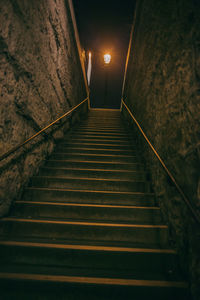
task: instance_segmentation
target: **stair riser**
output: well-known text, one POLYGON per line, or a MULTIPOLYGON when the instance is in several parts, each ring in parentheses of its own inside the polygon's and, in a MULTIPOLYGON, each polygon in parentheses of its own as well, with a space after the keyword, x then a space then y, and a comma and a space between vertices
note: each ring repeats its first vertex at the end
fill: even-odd
POLYGON ((46 168, 41 168, 39 174, 43 176, 55 176, 76 177, 85 177, 89 178, 108 179, 119 179, 123 178, 125 180, 139 180, 144 181, 146 180, 146 176, 144 172, 129 172, 101 170, 94 170, 88 169, 90 170, 72 169, 68 169, 46 168))
POLYGON ((90 124, 94 126, 96 125, 105 126, 118 126, 119 128, 123 128, 122 125, 121 120, 118 118, 114 119, 106 118, 103 117, 98 119, 95 117, 91 117, 83 123, 83 125, 87 125, 90 124))
POLYGON ((177 256, 173 254, 159 253, 155 253, 151 252, 147 253, 141 251, 133 253, 127 252, 90 250, 68 249, 58 249, 37 247, 15 246, 0 245, 1 252, 0 261, 2 265, 7 263, 12 264, 43 265, 41 266, 55 265, 59 267, 87 268, 95 272, 94 268, 101 269, 106 268, 106 269, 115 271, 117 277, 117 271, 123 270, 135 272, 145 272, 154 274, 159 273, 163 273, 167 274, 167 271, 176 271, 177 263, 177 256))
POLYGON ((72 133, 70 137, 64 138, 64 140, 68 140, 68 139, 72 140, 76 139, 80 140, 78 139, 97 140, 101 141, 107 140, 111 142, 112 143, 127 143, 128 141, 127 137, 123 137, 109 136, 105 135, 107 136, 95 135, 97 134, 91 135, 82 134, 80 135, 72 133))
POLYGON ((89 119, 85 122, 82 124, 85 125, 99 126, 103 126, 107 127, 112 126, 120 128, 124 128, 122 126, 122 124, 119 119, 111 120, 103 118, 101 119, 92 118, 90 119, 89 119))
POLYGON ((105 150, 103 149, 120 150, 131 150, 131 148, 129 144, 127 145, 122 145, 106 144, 99 142, 101 143, 93 143, 93 141, 88 142, 84 143, 85 142, 80 143, 76 142, 71 142, 70 140, 67 142, 63 143, 63 142, 58 145, 58 148, 68 147, 72 147, 83 148, 81 147, 89 148, 93 148, 100 149, 105 150))
POLYGON ((100 121, 102 122, 85 122, 81 125, 81 129, 86 128, 94 128, 98 130, 102 128, 113 128, 119 130, 123 130, 124 132, 124 128, 121 124, 117 123, 107 123, 100 121))
POLYGON ((84 123, 81 127, 81 129, 89 128, 90 129, 92 128, 96 130, 103 130, 101 129, 110 130, 114 130, 118 131, 122 130, 124 133, 124 129, 120 124, 116 122, 117 123, 106 123, 106 124, 102 122, 86 122, 88 123, 84 123))
POLYGON ((89 118, 85 121, 89 120, 93 120, 94 123, 97 120, 101 121, 102 120, 106 121, 107 122, 113 120, 113 121, 116 120, 120 122, 121 122, 121 115, 119 110, 115 111, 111 110, 113 111, 106 111, 108 110, 100 111, 95 111, 91 110, 89 116, 89 118))
POLYGON ((104 135, 119 136, 128 138, 129 136, 129 132, 125 131, 121 132, 122 131, 118 132, 113 132, 112 130, 108 131, 110 130, 101 130, 97 128, 96 130, 88 129, 80 127, 80 128, 75 129, 74 128, 73 133, 77 134, 81 134, 98 135, 104 135))
POLYGON ((120 125, 121 125, 122 121, 121 123, 121 118, 120 113, 114 117, 109 114, 107 115, 106 116, 104 111, 102 114, 99 114, 99 111, 98 114, 93 114, 95 115, 90 114, 88 119, 84 121, 86 122, 84 123, 92 122, 92 124, 98 123, 102 124, 100 123, 105 123, 107 124, 112 123, 116 123, 120 125))
POLYGON ((69 219, 78 220, 109 221, 122 222, 128 222, 138 224, 162 224, 160 210, 156 209, 136 208, 121 208, 107 207, 75 206, 54 205, 42 204, 20 203, 16 202, 15 205, 15 209, 11 215, 17 217, 23 216, 35 218, 39 217, 43 218, 49 218, 53 216, 55 218, 69 219))
POLYGON ((150 191, 149 184, 144 182, 135 182, 111 181, 107 180, 107 181, 100 180, 74 179, 57 178, 49 177, 51 178, 45 177, 41 177, 37 176, 39 177, 33 177, 30 182, 30 185, 34 187, 49 187, 54 188, 71 189, 92 190, 99 191, 97 190, 114 191, 135 192, 148 192, 150 191))
POLYGON ((100 169, 111 170, 109 169, 116 170, 133 170, 131 171, 143 170, 143 168, 142 164, 136 163, 119 163, 117 164, 113 162, 112 163, 108 162, 104 163, 100 161, 79 161, 55 160, 48 160, 46 164, 47 167, 58 167, 56 168, 62 167, 66 167, 75 169, 79 168, 84 169, 82 168, 91 169, 100 169))
POLYGON ((42 300, 44 299, 53 300, 57 299, 62 300, 109 300, 120 300, 124 299, 124 295, 126 296, 125 300, 133 300, 133 295, 136 300, 144 299, 165 300, 187 300, 191 299, 186 289, 182 289, 174 287, 145 286, 141 285, 133 286, 124 286, 108 284, 103 285, 76 283, 69 283, 53 282, 51 281, 47 282, 43 282, 31 280, 26 280, 25 282, 19 279, 15 280, 11 280, 1 279, 0 288, 1 286, 1 294, 4 299, 17 299, 42 300), (12 289, 10 288, 12 285, 12 289))
POLYGON ((70 203, 102 204, 115 205, 125 205, 146 206, 150 206, 148 207, 154 206, 155 202, 153 195, 143 194, 137 194, 133 195, 127 194, 129 195, 106 193, 108 194, 95 192, 79 191, 73 191, 51 190, 44 190, 31 188, 27 188, 25 192, 23 199, 30 201, 49 201, 54 202, 54 201, 70 203))
POLYGON ((131 142, 126 140, 112 140, 108 138, 106 139, 107 138, 102 139, 98 138, 88 138, 80 136, 80 138, 76 137, 68 138, 62 140, 63 142, 64 143, 69 141, 72 142, 77 142, 82 143, 87 142, 95 144, 95 143, 99 144, 100 143, 106 144, 121 145, 131 145, 131 142))
POLYGON ((126 141, 128 140, 128 136, 115 135, 109 134, 99 134, 93 133, 89 134, 83 133, 80 134, 76 133, 73 132, 69 137, 70 139, 71 137, 75 138, 79 139, 79 138, 96 139, 100 139, 105 140, 103 139, 108 139, 112 141, 119 141, 117 140, 124 142, 122 141, 126 141))
POLYGON ((124 129, 119 126, 118 127, 108 126, 99 125, 97 126, 90 124, 92 125, 82 125, 81 128, 82 130, 95 131, 109 132, 114 133, 126 133, 128 132, 124 130, 124 129))
POLYGON ((123 156, 101 155, 103 156, 97 155, 88 154, 74 153, 68 153, 70 154, 64 153, 55 153, 51 155, 51 159, 58 160, 68 160, 85 161, 83 160, 89 161, 93 161, 112 162, 124 162, 128 163, 129 162, 138 163, 139 161, 139 159, 135 156, 123 156))
POLYGON ((117 242, 142 243, 146 245, 159 245, 163 246, 167 245, 168 240, 167 237, 167 228, 143 227, 126 227, 97 225, 82 225, 56 223, 48 222, 50 223, 37 222, 37 223, 29 221, 25 222, 15 221, 13 218, 13 221, 2 221, 0 229, 0 235, 5 234, 11 238, 18 237, 24 238, 29 237, 36 238, 59 239, 67 240, 68 239, 73 240, 73 239, 77 240, 98 241, 117 242))
POLYGON ((97 130, 99 129, 94 130, 85 128, 86 129, 82 128, 84 129, 80 128, 82 129, 77 129, 73 130, 73 134, 74 133, 78 135, 83 134, 96 135, 94 136, 98 135, 111 136, 109 135, 114 136, 119 136, 128 138, 129 136, 129 135, 126 131, 122 132, 120 132, 109 130, 111 131, 107 130, 97 130))
POLYGON ((115 110, 110 111, 106 110, 99 111, 93 110, 95 111, 91 110, 90 111, 89 118, 85 121, 89 120, 93 120, 94 123, 97 120, 101 121, 102 120, 106 121, 107 122, 113 120, 119 120, 117 121, 121 122, 121 117, 120 112, 119 110, 115 111, 115 110))
POLYGON ((56 152, 61 153, 65 153, 69 154, 74 153, 91 154, 96 154, 96 155, 100 154, 109 155, 124 155, 135 156, 135 152, 131 151, 124 150, 102 149, 95 149, 83 148, 82 144, 81 147, 67 147, 59 146, 56 148, 56 152))

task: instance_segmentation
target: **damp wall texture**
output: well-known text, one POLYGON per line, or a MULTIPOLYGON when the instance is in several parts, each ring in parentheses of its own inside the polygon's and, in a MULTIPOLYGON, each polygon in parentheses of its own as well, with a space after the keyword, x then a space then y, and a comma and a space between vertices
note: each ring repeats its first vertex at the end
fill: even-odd
MULTIPOLYGON (((129 61, 123 98, 148 137, 192 204, 197 213, 200 209, 200 76, 200 2, 196 0, 168 0, 164 1, 156 0, 138 0, 136 8, 129 61)), ((200 299, 200 234, 199 227, 192 217, 183 201, 150 150, 145 144, 139 132, 130 120, 127 112, 123 107, 123 113, 125 117, 137 132, 138 138, 153 184, 153 188, 156 194, 158 203, 162 209, 164 219, 169 225, 171 242, 179 251, 182 268, 189 278, 194 299, 200 299)))
MULTIPOLYGON (((0 0, 0 124, 0 156, 14 146, 22 142, 81 102, 87 96, 76 43, 68 1, 60 0, 36 0, 32 1, 20 0, 0 0)), ((57 124, 53 131, 49 130, 46 134, 38 138, 28 146, 24 147, 14 154, 0 162, 0 215, 6 214, 13 200, 20 196, 20 192, 29 179, 37 170, 44 158, 50 154, 54 147, 55 140, 63 137, 63 130, 68 128, 70 124, 67 120, 59 130, 57 124)))

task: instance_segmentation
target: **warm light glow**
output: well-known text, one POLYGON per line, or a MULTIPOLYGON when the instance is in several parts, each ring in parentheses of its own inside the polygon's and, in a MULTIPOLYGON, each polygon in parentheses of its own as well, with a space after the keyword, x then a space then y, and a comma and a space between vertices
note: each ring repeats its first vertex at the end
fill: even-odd
POLYGON ((107 54, 104 55, 104 60, 105 64, 109 64, 111 60, 111 55, 107 53, 107 54))
POLYGON ((92 57, 91 52, 89 52, 88 62, 87 77, 88 83, 88 87, 90 85, 91 73, 92 66, 91 55, 92 57))

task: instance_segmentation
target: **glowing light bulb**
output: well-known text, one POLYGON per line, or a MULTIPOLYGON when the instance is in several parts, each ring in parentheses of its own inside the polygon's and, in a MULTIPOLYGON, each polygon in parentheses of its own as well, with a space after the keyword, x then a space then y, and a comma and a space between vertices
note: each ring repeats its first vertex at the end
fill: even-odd
POLYGON ((111 60, 111 55, 107 53, 107 54, 104 55, 104 60, 105 64, 109 64, 111 60))

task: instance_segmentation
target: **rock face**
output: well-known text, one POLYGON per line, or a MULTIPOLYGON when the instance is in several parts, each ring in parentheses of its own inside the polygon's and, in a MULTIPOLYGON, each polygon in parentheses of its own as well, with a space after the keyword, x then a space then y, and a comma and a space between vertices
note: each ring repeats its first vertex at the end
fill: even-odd
MULTIPOLYGON (((80 63, 68 2, 63 0, 48 1, 40 0, 29 1, 17 0, 0 0, 0 98, 0 156, 17 144, 21 143, 59 117, 83 100, 87 95, 80 63)), ((49 130, 48 134, 36 139, 29 147, 25 147, 9 158, 0 162, 0 215, 6 214, 11 203, 19 194, 31 175, 36 172, 43 159, 53 150, 55 139, 63 136, 63 129, 67 129, 70 125, 67 120, 60 130, 49 130)))
MULTIPOLYGON (((163 1, 155 0, 139 0, 137 3, 130 55, 125 86, 124 99, 146 134, 170 170, 197 212, 200 210, 200 174, 199 170, 200 146, 199 140, 200 124, 200 19, 200 1, 180 0, 176 1, 170 0, 163 1)), ((159 204, 162 208, 164 218, 169 222, 171 237, 179 251, 181 263, 184 270, 190 274, 194 299, 200 299, 200 262, 199 258, 200 250, 200 236, 199 227, 193 219, 181 197, 168 179, 160 165, 144 142, 140 134, 138 133, 139 139, 153 182, 159 204)), ((124 116, 129 120, 127 112, 123 109, 124 116)))

